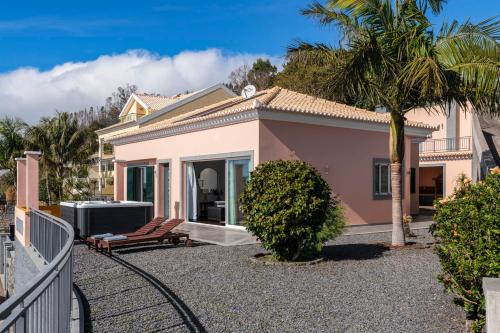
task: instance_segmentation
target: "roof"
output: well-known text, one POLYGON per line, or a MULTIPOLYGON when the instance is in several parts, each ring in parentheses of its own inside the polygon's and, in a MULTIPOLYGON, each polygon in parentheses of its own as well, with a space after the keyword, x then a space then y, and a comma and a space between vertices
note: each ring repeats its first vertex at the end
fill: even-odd
MULTIPOLYGON (((315 116, 385 124, 390 124, 390 115, 386 113, 378 113, 331 101, 296 92, 279 87, 275 87, 256 93, 252 98, 246 98, 239 96, 195 110, 161 122, 132 131, 114 136, 112 139, 116 139, 155 131, 188 124, 209 119, 230 115, 256 109, 264 111, 269 110, 288 113, 296 113, 315 116)), ((406 121, 406 126, 423 129, 435 130, 438 129, 434 126, 414 121, 406 121)))
POLYGON ((153 94, 149 94, 145 93, 135 94, 140 99, 147 105, 150 110, 157 111, 162 109, 169 105, 173 104, 177 102, 194 94, 195 92, 192 93, 180 94, 170 97, 153 94))
POLYGON ((460 151, 442 152, 438 152, 420 153, 418 158, 422 161, 446 160, 469 159, 471 159, 473 154, 471 150, 467 150, 465 151, 460 151))

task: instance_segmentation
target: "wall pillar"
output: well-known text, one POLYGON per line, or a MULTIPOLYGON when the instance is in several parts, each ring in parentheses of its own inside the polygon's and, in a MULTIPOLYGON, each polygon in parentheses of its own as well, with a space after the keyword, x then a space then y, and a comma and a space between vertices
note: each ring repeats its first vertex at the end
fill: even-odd
POLYGON ((26 158, 16 158, 17 168, 17 173, 16 178, 17 176, 16 185, 17 183, 16 192, 16 206, 19 207, 26 207, 26 158))
POLYGON ((100 194, 102 194, 103 184, 102 162, 103 158, 103 141, 100 137, 98 140, 98 190, 100 194))
POLYGON ((125 200, 125 190, 126 192, 125 183, 125 165, 123 162, 117 161, 115 159, 114 164, 114 200, 122 201, 125 200))
POLYGON ((163 203, 164 193, 163 185, 164 179, 163 181, 164 168, 162 164, 158 163, 154 167, 154 213, 155 217, 164 217, 165 215, 163 207, 163 203))
POLYGON ((41 152, 31 151, 25 151, 26 159, 26 207, 29 209, 33 208, 38 210, 39 206, 39 157, 41 154, 41 152))
POLYGON ((500 278, 483 278, 483 287, 486 303, 486 332, 500 332, 500 278))

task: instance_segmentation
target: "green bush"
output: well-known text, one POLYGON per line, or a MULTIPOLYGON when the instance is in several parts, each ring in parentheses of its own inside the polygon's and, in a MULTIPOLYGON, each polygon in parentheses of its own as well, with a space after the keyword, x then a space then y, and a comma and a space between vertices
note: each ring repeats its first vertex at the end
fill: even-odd
POLYGON ((278 260, 301 260, 310 258, 321 252, 324 242, 340 234, 344 225, 344 219, 339 201, 332 198, 329 185, 313 167, 301 161, 272 161, 259 165, 253 172, 242 196, 242 210, 245 216, 246 226, 251 233, 260 239, 264 248, 271 251, 278 260))
POLYGON ((435 249, 440 260, 443 272, 438 278, 443 283, 445 290, 454 294, 456 303, 464 307, 469 319, 475 320, 472 326, 475 331, 480 331, 484 324, 485 308, 485 302, 482 287, 482 277, 500 277, 500 174, 491 174, 483 181, 473 185, 470 180, 462 178, 453 195, 435 203, 437 211, 434 217, 435 223, 431 227, 431 231, 438 242, 435 249))

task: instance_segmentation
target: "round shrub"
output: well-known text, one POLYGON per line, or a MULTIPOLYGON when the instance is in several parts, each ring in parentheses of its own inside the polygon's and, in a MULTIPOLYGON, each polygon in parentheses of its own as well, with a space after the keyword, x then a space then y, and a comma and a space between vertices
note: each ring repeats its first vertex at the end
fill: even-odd
POLYGON ((472 326, 473 330, 479 332, 484 324, 485 308, 485 301, 482 286, 482 277, 500 278, 500 174, 491 174, 483 181, 473 185, 470 179, 462 178, 452 196, 435 203, 437 211, 434 217, 435 223, 431 227, 431 231, 438 242, 435 249, 440 260, 443 272, 438 278, 443 283, 445 290, 454 294, 456 303, 462 306, 468 314, 468 318, 474 321, 472 326))
POLYGON ((253 171, 242 196, 242 210, 245 216, 246 226, 251 233, 260 239, 264 248, 271 251, 278 260, 297 260, 308 259, 321 252, 324 242, 341 233, 344 223, 340 202, 331 197, 331 190, 328 184, 314 168, 304 162, 298 161, 285 161, 279 160, 261 164, 253 171))

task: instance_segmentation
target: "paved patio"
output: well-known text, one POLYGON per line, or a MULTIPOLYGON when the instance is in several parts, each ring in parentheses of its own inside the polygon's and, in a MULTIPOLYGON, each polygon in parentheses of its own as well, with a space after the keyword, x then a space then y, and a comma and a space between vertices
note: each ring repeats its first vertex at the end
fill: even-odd
POLYGON ((264 266, 250 262, 248 256, 263 251, 258 244, 227 247, 197 243, 195 247, 189 248, 156 243, 143 247, 126 247, 115 252, 115 257, 111 258, 87 249, 85 245, 76 245, 74 252, 74 281, 84 296, 88 331, 95 332, 377 332, 455 332, 463 330, 464 316, 461 309, 452 304, 450 295, 444 293, 436 278, 440 270, 438 261, 430 246, 432 239, 425 230, 419 230, 417 241, 425 246, 421 249, 389 250, 379 243, 390 241, 390 232, 339 237, 325 247, 326 262, 317 265, 296 267, 264 266))
MULTIPOLYGON (((231 246, 257 244, 258 240, 246 231, 241 229, 223 227, 200 223, 194 223, 183 223, 174 230, 188 232, 193 240, 206 243, 224 246, 231 246)), ((382 224, 380 225, 371 225, 349 226, 344 231, 344 235, 356 235, 377 233, 392 232, 392 224, 382 224)), ((429 218, 423 218, 418 222, 412 223, 411 230, 417 230, 428 229, 429 225, 433 223, 429 218)))

